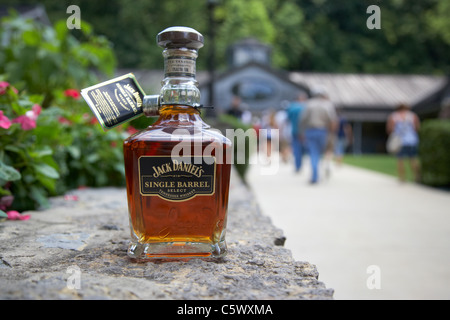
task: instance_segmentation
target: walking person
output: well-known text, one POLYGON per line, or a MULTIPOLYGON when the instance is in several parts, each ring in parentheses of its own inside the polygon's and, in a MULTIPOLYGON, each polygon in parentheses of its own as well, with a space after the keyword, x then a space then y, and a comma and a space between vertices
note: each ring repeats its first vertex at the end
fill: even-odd
POLYGON ((338 126, 336 136, 335 148, 334 152, 336 161, 338 165, 341 165, 343 157, 348 146, 352 144, 353 136, 352 130, 352 126, 346 118, 346 117, 342 115, 342 110, 337 110, 338 118, 338 126))
POLYGON ((326 91, 322 88, 316 88, 313 92, 313 96, 307 103, 301 121, 301 126, 310 157, 312 172, 310 183, 315 185, 319 180, 319 166, 320 160, 326 148, 329 135, 335 131, 337 123, 337 117, 334 105, 328 98, 326 91))
POLYGON ((418 152, 419 138, 418 131, 420 127, 420 121, 417 115, 411 111, 409 106, 405 104, 400 104, 395 111, 389 117, 387 121, 386 128, 388 135, 394 134, 398 136, 400 141, 400 150, 396 153, 397 161, 397 168, 399 180, 403 182, 406 181, 405 162, 405 158, 409 159, 411 169, 416 182, 420 180, 419 163, 417 158, 418 152))
POLYGON ((290 146, 292 138, 291 137, 291 127, 288 121, 287 109, 289 102, 284 100, 281 105, 281 109, 276 112, 275 117, 276 126, 279 131, 279 151, 281 159, 284 163, 288 163, 290 158, 291 150, 290 146))
POLYGON ((299 172, 301 168, 304 149, 302 143, 300 126, 302 114, 305 108, 305 102, 307 99, 307 94, 302 92, 298 96, 296 101, 291 102, 287 109, 287 115, 289 123, 291 127, 291 146, 294 159, 295 172, 299 172))

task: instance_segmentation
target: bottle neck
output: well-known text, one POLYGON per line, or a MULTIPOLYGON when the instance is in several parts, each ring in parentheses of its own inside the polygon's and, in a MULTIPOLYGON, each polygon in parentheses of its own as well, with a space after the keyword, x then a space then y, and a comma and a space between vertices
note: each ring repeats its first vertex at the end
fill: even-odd
POLYGON ((165 77, 162 83, 163 86, 160 93, 161 98, 160 102, 162 106, 167 105, 185 105, 195 107, 200 104, 200 92, 198 88, 198 83, 195 78, 196 74, 196 59, 198 55, 197 50, 182 48, 172 48, 163 50, 165 77))

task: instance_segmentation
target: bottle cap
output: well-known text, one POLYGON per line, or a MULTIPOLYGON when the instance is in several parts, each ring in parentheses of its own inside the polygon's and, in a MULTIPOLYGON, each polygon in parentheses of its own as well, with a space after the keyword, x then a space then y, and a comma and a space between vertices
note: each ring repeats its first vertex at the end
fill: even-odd
POLYGON ((175 27, 171 27, 164 30, 157 35, 157 41, 158 45, 164 48, 184 48, 193 49, 197 50, 203 47, 204 41, 204 36, 194 29, 188 27, 176 26, 175 27))

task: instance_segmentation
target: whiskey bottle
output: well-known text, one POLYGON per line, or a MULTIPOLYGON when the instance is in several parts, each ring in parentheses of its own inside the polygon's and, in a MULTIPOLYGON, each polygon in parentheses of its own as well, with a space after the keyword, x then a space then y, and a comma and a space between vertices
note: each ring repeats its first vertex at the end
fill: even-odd
POLYGON ((187 27, 170 27, 157 35, 157 44, 164 48, 165 75, 159 95, 143 96, 143 113, 149 116, 159 114, 158 120, 146 129, 131 136, 124 141, 124 154, 129 214, 132 240, 128 250, 128 255, 137 259, 168 258, 223 257, 227 251, 225 238, 230 174, 231 165, 230 156, 231 141, 219 132, 211 129, 202 119, 199 109, 200 105, 200 93, 196 79, 196 60, 199 50, 203 45, 203 36, 195 30, 187 27))

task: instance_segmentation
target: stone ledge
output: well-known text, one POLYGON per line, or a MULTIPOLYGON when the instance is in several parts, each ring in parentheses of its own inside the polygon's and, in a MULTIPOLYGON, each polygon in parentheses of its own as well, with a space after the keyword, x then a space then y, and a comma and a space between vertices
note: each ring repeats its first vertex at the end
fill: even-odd
POLYGON ((283 243, 283 232, 274 227, 269 218, 261 213, 250 190, 233 174, 230 190, 227 237, 229 251, 226 257, 218 261, 196 259, 184 261, 136 263, 126 256, 129 236, 128 219, 125 189, 111 188, 76 190, 70 194, 78 196, 78 201, 66 201, 63 196, 52 199, 52 208, 41 212, 28 212, 32 217, 27 221, 7 221, 0 224, 0 299, 193 299, 242 300, 333 299, 333 289, 329 289, 317 279, 319 275, 315 266, 307 262, 294 261, 290 251, 279 245, 283 243), (80 275, 79 289, 71 289, 70 284, 76 272, 80 275))

